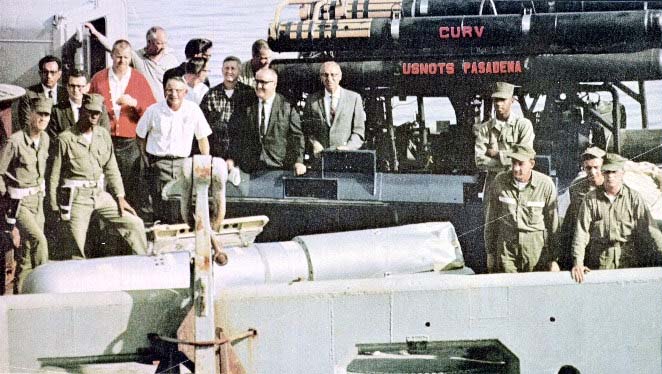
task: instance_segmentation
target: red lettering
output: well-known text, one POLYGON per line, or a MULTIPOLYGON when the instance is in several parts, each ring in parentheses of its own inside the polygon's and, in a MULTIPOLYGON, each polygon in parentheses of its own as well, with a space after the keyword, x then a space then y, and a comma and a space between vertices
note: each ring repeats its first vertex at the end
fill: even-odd
POLYGON ((409 63, 403 63, 402 66, 402 72, 404 75, 408 75, 411 74, 411 64, 409 63))
POLYGON ((448 63, 447 65, 446 63, 446 68, 447 74, 452 75, 455 73, 455 68, 454 63, 448 63))
POLYGON ((480 38, 482 37, 484 30, 484 26, 474 26, 474 30, 477 37, 480 38))
POLYGON ((520 61, 518 60, 517 62, 516 60, 514 72, 518 73, 522 73, 521 64, 520 66, 520 61))
POLYGON ((462 37, 465 38, 471 38, 472 36, 472 31, 473 31, 471 26, 462 26, 462 37))
POLYGON ((459 26, 457 27, 452 27, 450 28, 450 32, 451 38, 456 39, 460 38, 461 34, 461 31, 459 26))
POLYGON ((413 65, 412 63, 412 74, 417 75, 419 74, 419 65, 418 63, 414 63, 413 65))
POLYGON ((436 74, 437 72, 437 65, 433 63, 427 64, 428 66, 429 74, 432 75, 436 74))
POLYGON ((448 39, 449 37, 449 27, 447 26, 441 26, 439 29, 439 35, 441 39, 448 39))
POLYGON ((506 67, 506 62, 504 61, 500 61, 499 64, 500 71, 501 73, 505 73, 506 71, 507 65, 506 67))
POLYGON ((468 62, 464 62, 463 65, 463 70, 464 74, 467 74, 469 70, 470 69, 472 64, 468 62))
POLYGON ((421 63, 420 66, 420 74, 428 74, 428 65, 430 64, 425 63, 421 63))

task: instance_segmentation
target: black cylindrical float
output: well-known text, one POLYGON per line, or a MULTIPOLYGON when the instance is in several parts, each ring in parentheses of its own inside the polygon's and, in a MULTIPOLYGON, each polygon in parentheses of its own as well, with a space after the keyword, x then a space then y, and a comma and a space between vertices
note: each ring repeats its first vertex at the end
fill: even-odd
MULTIPOLYGON (((450 94, 458 87, 466 88, 483 85, 487 85, 496 81, 506 81, 517 84, 539 87, 548 87, 563 82, 594 82, 662 79, 661 49, 651 49, 634 53, 524 56, 500 56, 463 58, 412 58, 359 61, 338 61, 343 72, 342 85, 350 89, 363 92, 379 89, 387 89, 393 95, 413 95, 442 96, 450 94)), ((279 74, 278 88, 291 97, 298 99, 303 92, 311 93, 322 89, 319 77, 320 60, 300 59, 274 60, 271 65, 279 74)))
POLYGON ((531 13, 580 12, 627 11, 633 10, 662 9, 662 1, 610 0, 568 0, 562 1, 523 0, 402 0, 402 13, 404 17, 420 17, 439 16, 493 14, 496 7, 496 14, 523 14, 525 11, 531 13))
POLYGON ((647 11, 596 12, 588 13, 555 13, 524 15, 428 17, 417 18, 352 20, 310 21, 281 23, 270 29, 269 42, 272 49, 278 52, 344 51, 359 56, 426 55, 443 56, 509 54, 610 53, 632 52, 653 48, 659 48, 662 44, 662 10, 647 11))

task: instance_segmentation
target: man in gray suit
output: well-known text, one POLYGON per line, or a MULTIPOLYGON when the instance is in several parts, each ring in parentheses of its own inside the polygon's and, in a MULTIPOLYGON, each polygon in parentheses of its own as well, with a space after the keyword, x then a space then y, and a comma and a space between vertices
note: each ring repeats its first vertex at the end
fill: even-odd
POLYGON ((250 173, 259 170, 293 168, 296 175, 303 175, 306 171, 306 167, 303 163, 304 147, 304 140, 298 112, 281 94, 276 93, 278 75, 275 70, 268 68, 263 68, 256 73, 255 78, 256 84, 255 91, 256 95, 248 105, 233 113, 230 122, 230 159, 243 170, 250 173))
POLYGON ((314 156, 318 157, 323 150, 357 150, 363 145, 366 118, 361 97, 358 93, 343 88, 339 85, 343 75, 340 67, 336 62, 330 61, 323 64, 320 69, 320 77, 325 90, 310 95, 307 100, 302 117, 303 126, 307 139, 307 145, 311 147, 314 156))

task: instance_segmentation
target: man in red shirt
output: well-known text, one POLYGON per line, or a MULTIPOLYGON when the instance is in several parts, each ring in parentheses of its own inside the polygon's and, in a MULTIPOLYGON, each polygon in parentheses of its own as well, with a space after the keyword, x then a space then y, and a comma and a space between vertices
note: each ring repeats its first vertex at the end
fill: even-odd
POLYGON ((148 107, 156 102, 149 84, 143 75, 130 67, 132 48, 128 41, 121 39, 114 42, 111 54, 113 62, 112 67, 100 71, 94 75, 90 83, 90 93, 98 93, 104 97, 104 104, 108 111, 110 122, 110 131, 118 165, 126 191, 127 200, 133 205, 142 208, 148 205, 148 198, 144 188, 140 187, 139 179, 140 171, 135 171, 134 167, 140 167, 140 152, 136 140, 136 127, 140 118, 148 107))

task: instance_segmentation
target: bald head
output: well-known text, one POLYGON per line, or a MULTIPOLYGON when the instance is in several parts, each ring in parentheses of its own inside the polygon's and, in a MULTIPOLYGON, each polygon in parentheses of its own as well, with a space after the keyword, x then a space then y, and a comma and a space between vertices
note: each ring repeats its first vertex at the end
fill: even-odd
POLYGON ((326 90, 328 92, 332 94, 336 92, 340 86, 340 82, 342 78, 342 72, 340 67, 335 61, 329 61, 322 64, 320 68, 320 79, 326 90))

